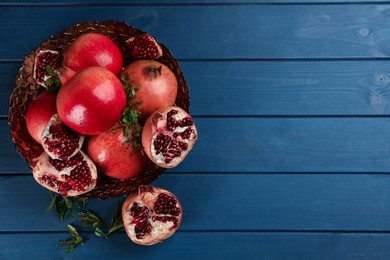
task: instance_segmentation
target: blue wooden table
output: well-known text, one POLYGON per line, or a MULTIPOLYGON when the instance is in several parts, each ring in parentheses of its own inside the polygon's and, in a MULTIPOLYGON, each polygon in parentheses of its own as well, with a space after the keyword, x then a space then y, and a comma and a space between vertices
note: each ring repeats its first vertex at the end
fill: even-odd
MULTIPOLYGON (((337 1, 283 0, 141 0, 31 1, 10 0, 0 3, 0 205, 0 259, 350 259, 390 259, 390 251, 390 103, 390 3, 386 1, 341 0, 337 1), (191 110, 199 131, 199 139, 194 149, 180 166, 168 171, 152 184, 175 192, 184 207, 183 223, 176 234, 162 244, 146 248, 133 244, 122 231, 106 240, 95 236, 90 229, 80 227, 76 219, 59 220, 53 211, 44 212, 50 201, 47 191, 35 182, 27 165, 14 149, 7 122, 8 99, 14 86, 15 76, 25 55, 50 36, 79 22, 91 20, 116 20, 126 22, 153 35, 168 47, 179 61, 191 91, 191 110), (88 241, 67 255, 57 241, 69 238, 66 228, 68 223, 78 226, 88 241)), ((103 200, 90 200, 86 207, 97 212, 109 222, 118 199, 103 200)))

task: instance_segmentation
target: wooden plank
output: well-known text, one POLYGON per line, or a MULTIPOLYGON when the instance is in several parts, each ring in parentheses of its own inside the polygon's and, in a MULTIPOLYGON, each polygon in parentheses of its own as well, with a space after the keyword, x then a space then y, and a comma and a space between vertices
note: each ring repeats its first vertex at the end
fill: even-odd
MULTIPOLYGON (((173 170, 177 172, 387 172, 390 167, 390 121, 385 118, 310 118, 194 118, 199 132, 199 138, 196 145, 184 161, 173 170)), ((13 144, 8 135, 1 135, 0 140, 0 157, 1 173, 6 174, 29 172, 27 167, 19 155, 15 152, 13 144)), ((0 120, 0 130, 5 134, 8 128, 6 120, 0 120)))
POLYGON ((150 246, 140 246, 133 243, 123 234, 116 235, 106 240, 95 237, 91 234, 87 234, 88 241, 82 246, 77 247, 71 254, 64 254, 64 248, 56 246, 57 241, 69 238, 67 234, 0 234, 0 256, 4 259, 88 259, 96 258, 103 259, 126 259, 130 258, 143 259, 207 259, 211 257, 215 259, 343 259, 351 258, 386 259, 390 256, 389 244, 390 240, 389 234, 343 233, 249 233, 242 232, 236 233, 227 232, 217 233, 213 232, 187 233, 179 232, 161 244, 150 246))
MULTIPOLYGON (((130 2, 126 0, 112 0, 109 5, 135 5, 133 4, 157 5, 166 4, 171 5, 175 5, 179 4, 184 5, 198 4, 207 5, 226 4, 245 5, 251 5, 256 4, 258 5, 289 4, 301 5, 308 4, 366 4, 368 0, 298 0, 249 0, 251 1, 243 0, 160 0, 157 2, 154 0, 135 0, 130 2)), ((40 1, 28 0, 27 1, 21 0, 9 0, 0 3, 0 6, 14 5, 16 4, 22 6, 45 5, 64 5, 62 6, 71 5, 106 5, 108 1, 104 0, 70 0, 66 1, 62 0, 40 1)), ((388 3, 388 0, 376 0, 375 3, 381 4, 381 3, 385 4, 388 3)))
MULTIPOLYGON (((292 115, 390 115, 389 74, 387 73, 388 61, 374 60, 376 61, 337 61, 315 62, 311 61, 301 62, 246 62, 242 61, 232 62, 200 62, 180 61, 186 79, 190 87, 191 103, 191 113, 195 116, 269 116, 292 115)), ((15 76, 21 64, 16 61, 11 63, 0 63, 0 70, 3 76, 0 86, 0 116, 6 117, 8 112, 8 98, 14 86, 15 76)))
MULTIPOLYGON (((382 231, 390 232, 390 207, 388 201, 390 190, 388 186, 389 174, 170 174, 166 173, 152 184, 167 189, 174 193, 180 201, 183 207, 183 220, 179 230, 187 232, 210 231, 295 231, 299 230, 308 232, 319 231, 329 232, 341 230, 350 232, 355 231, 382 231)), ((51 201, 47 191, 36 183, 32 176, 0 176, 0 203, 2 207, 2 213, 0 217, 0 232, 55 232, 64 231, 68 222, 81 226, 77 220, 71 219, 60 222, 52 211, 46 214, 45 210, 51 201)), ((86 208, 97 213, 109 224, 118 199, 113 198, 105 201, 91 200, 86 208)))
POLYGON ((359 5, 327 5, 193 5, 124 6, 70 6, 43 6, 27 7, 5 6, 0 9, 0 23, 4 25, 0 29, 0 35, 8 35, 0 44, 0 58, 5 59, 19 59, 51 35, 61 31, 79 21, 113 19, 124 21, 150 33, 163 43, 168 46, 176 57, 182 59, 268 59, 357 58, 387 58, 390 53, 386 19, 389 6, 372 4, 359 5))

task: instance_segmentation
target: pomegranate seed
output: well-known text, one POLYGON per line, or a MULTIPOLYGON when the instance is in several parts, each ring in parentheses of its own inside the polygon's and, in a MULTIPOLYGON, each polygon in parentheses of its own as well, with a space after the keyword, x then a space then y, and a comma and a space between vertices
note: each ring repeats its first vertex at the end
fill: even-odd
POLYGON ((157 199, 154 205, 154 211, 158 214, 169 214, 174 216, 178 216, 180 213, 180 208, 176 206, 177 204, 177 200, 173 197, 167 194, 163 193, 162 193, 160 194, 159 194, 157 199))
POLYGON ((59 171, 60 171, 67 167, 71 167, 72 166, 81 164, 83 160, 83 157, 81 153, 79 151, 77 154, 70 158, 65 160, 55 159, 49 158, 49 161, 53 166, 55 168, 59 171))

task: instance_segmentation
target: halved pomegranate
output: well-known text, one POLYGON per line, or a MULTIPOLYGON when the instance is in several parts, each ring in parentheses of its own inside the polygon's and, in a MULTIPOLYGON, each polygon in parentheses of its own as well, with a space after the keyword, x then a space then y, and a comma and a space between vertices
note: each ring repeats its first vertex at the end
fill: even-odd
POLYGON ((45 87, 47 87, 45 83, 45 82, 50 76, 47 71, 47 66, 50 66, 52 70, 56 70, 61 66, 63 58, 61 54, 57 51, 51 50, 43 50, 45 49, 38 51, 36 55, 34 60, 33 77, 36 81, 39 84, 45 87))
POLYGON ((69 196, 77 196, 85 193, 93 189, 96 185, 97 174, 96 167, 86 154, 80 151, 75 155, 69 159, 63 160, 53 159, 49 157, 47 153, 43 152, 40 157, 37 158, 35 165, 32 166, 35 180, 44 187, 52 191, 60 194, 66 197, 69 196))
POLYGON ((43 132, 41 137, 42 143, 44 149, 51 158, 63 160, 73 156, 80 151, 85 137, 74 131, 64 124, 57 114, 54 114, 51 118, 49 122, 43 132))
POLYGON ((133 242, 142 245, 152 245, 163 241, 175 233, 181 223, 182 215, 182 208, 176 197, 170 192, 161 188, 155 187, 148 185, 143 185, 138 188, 138 192, 134 193, 127 198, 122 207, 122 217, 124 226, 127 234, 133 242))
POLYGON ((157 165, 164 168, 171 168, 176 166, 181 162, 182 162, 192 148, 197 139, 197 131, 193 119, 189 114, 179 107, 171 106, 159 110, 152 114, 147 120, 143 128, 142 135, 142 143, 145 152, 152 161, 157 165))
POLYGON ((136 60, 143 59, 148 59, 153 60, 158 58, 162 56, 162 48, 152 36, 146 33, 139 35, 127 39, 125 43, 129 51, 130 56, 134 59, 136 60))

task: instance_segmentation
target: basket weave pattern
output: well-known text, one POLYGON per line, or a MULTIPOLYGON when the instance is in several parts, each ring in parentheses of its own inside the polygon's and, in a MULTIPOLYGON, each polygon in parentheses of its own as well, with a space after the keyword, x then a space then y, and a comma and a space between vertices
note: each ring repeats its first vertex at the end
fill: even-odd
MULTIPOLYGON (((92 32, 103 34, 112 39, 121 49, 124 56, 125 65, 131 62, 131 58, 126 55, 126 50, 124 44, 125 40, 131 37, 144 33, 144 32, 122 22, 112 21, 105 21, 101 22, 86 22, 77 24, 71 27, 66 30, 51 37, 26 56, 20 69, 16 77, 15 87, 11 95, 9 102, 9 114, 8 116, 11 136, 17 150, 20 154, 27 162, 30 168, 34 161, 43 151, 42 146, 32 139, 27 130, 25 118, 26 112, 29 105, 36 96, 45 91, 45 88, 36 83, 32 76, 33 72, 33 66, 36 53, 42 49, 58 50, 62 54, 74 40, 79 36, 85 33, 92 32)), ((136 176, 127 180, 118 180, 99 174, 96 188, 81 196, 103 199, 119 196, 123 196, 127 195, 136 189, 140 185, 149 184, 157 178, 163 173, 164 169, 156 166, 150 161, 148 167, 142 172, 136 176)), ((164 45, 160 44, 163 51, 163 55, 158 61, 168 66, 175 74, 178 80, 178 95, 176 101, 176 105, 189 112, 189 89, 178 63, 173 57, 170 52, 164 45)))

